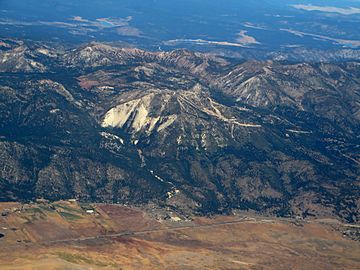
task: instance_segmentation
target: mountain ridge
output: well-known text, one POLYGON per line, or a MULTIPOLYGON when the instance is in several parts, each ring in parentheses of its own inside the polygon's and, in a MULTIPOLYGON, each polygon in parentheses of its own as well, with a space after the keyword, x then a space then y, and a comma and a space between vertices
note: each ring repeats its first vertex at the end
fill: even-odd
MULTIPOLYGON (((355 62, 329 64, 323 63, 308 63, 288 64, 272 61, 250 61, 237 63, 217 56, 181 50, 170 52, 150 52, 129 48, 118 48, 107 45, 93 43, 63 52, 55 47, 37 48, 44 53, 20 55, 23 65, 14 65, 14 61, 0 61, 1 98, 1 162, 0 187, 8 192, 1 195, 1 200, 32 200, 40 196, 54 200, 65 198, 123 203, 154 203, 180 212, 201 214, 228 213, 235 209, 248 209, 279 215, 334 216, 358 223, 360 202, 359 193, 360 157, 354 149, 359 149, 360 120, 359 63, 355 62), (32 62, 41 63, 29 69, 27 64, 32 62)), ((6 54, 9 59, 19 59, 17 51, 8 50, 0 53, 0 60, 6 54)))

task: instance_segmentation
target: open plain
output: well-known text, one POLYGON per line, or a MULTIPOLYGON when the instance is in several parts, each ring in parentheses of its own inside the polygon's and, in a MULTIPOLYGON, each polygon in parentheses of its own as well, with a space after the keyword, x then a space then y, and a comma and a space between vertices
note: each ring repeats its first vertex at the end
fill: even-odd
POLYGON ((248 213, 236 213, 230 216, 196 217, 184 217, 165 209, 146 207, 129 207, 120 205, 86 204, 73 201, 64 201, 49 203, 47 201, 34 204, 4 203, 0 204, 0 232, 4 235, 0 240, 0 270, 20 269, 52 270, 69 269, 75 270, 86 269, 231 269, 360 269, 360 242, 349 238, 346 233, 354 235, 359 231, 358 225, 347 225, 333 219, 309 220, 264 217, 248 213))

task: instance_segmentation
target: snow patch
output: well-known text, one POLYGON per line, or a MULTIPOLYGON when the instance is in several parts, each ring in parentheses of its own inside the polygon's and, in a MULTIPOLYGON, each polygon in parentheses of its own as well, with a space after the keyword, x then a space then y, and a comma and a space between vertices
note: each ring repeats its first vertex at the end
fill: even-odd
POLYGON ((288 132, 296 133, 303 134, 311 134, 312 132, 311 131, 307 131, 297 130, 287 129, 288 132))
POLYGON ((51 115, 52 114, 56 114, 54 113, 60 112, 60 109, 54 109, 50 110, 51 115))
POLYGON ((120 143, 124 145, 124 140, 118 136, 107 132, 101 132, 100 135, 105 138, 108 139, 116 140, 120 142, 120 143))
POLYGON ((201 144, 205 151, 206 149, 207 151, 207 146, 206 148, 207 144, 207 140, 206 142, 207 137, 205 133, 204 132, 201 136, 201 144))
POLYGON ((97 88, 100 90, 114 90, 114 87, 110 86, 101 86, 97 88))

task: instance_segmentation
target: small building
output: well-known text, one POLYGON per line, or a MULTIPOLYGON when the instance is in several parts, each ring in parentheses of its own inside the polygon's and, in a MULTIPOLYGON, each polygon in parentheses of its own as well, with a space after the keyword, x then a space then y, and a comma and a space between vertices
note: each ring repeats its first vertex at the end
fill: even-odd
POLYGON ((92 209, 87 209, 86 212, 88 214, 93 214, 96 212, 92 209))

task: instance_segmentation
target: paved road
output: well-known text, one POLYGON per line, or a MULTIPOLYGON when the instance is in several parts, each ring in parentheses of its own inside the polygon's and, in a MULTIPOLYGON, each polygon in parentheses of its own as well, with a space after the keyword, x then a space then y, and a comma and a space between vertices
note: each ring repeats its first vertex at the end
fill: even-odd
POLYGON ((264 222, 269 223, 270 220, 260 220, 256 221, 255 219, 242 218, 237 220, 231 221, 218 222, 210 224, 196 225, 197 224, 187 225, 183 225, 176 227, 170 227, 158 229, 153 229, 138 231, 125 231, 116 233, 99 235, 93 236, 83 237, 69 238, 65 239, 44 241, 25 243, 17 243, 13 245, 7 245, 5 249, 12 248, 22 246, 43 245, 47 245, 65 243, 70 243, 74 242, 77 243, 91 240, 108 239, 119 237, 128 237, 148 234, 152 233, 163 232, 178 231, 192 229, 210 228, 229 225, 243 223, 260 223, 264 222))
POLYGON ((153 229, 138 231, 128 231, 116 233, 85 237, 57 240, 38 242, 36 243, 41 244, 51 244, 71 242, 80 242, 84 241, 102 239, 119 237, 124 236, 134 236, 160 232, 178 231, 190 229, 207 228, 217 227, 222 226, 234 224, 245 223, 245 222, 250 223, 258 223, 262 220, 258 221, 246 219, 240 219, 240 220, 221 222, 211 224, 195 225, 190 225, 175 227, 170 227, 159 229, 153 229))
MULTIPOLYGON (((181 225, 177 227, 169 227, 158 229, 153 229, 138 231, 125 231, 116 233, 99 235, 84 237, 79 237, 71 238, 56 240, 43 241, 26 243, 17 243, 12 245, 8 245, 5 247, 0 247, 8 249, 21 246, 44 245, 58 244, 65 243, 76 243, 88 241, 92 240, 109 239, 117 237, 127 237, 136 236, 154 233, 163 232, 179 231, 183 230, 196 229, 210 228, 243 223, 257 223, 255 224, 264 223, 275 223, 277 222, 284 223, 295 221, 290 219, 270 219, 272 218, 264 219, 258 219, 245 217, 243 218, 231 221, 216 222, 211 224, 206 224, 198 225, 200 224, 181 225)), ((358 227, 358 225, 348 225, 342 224, 350 227, 358 227)))

